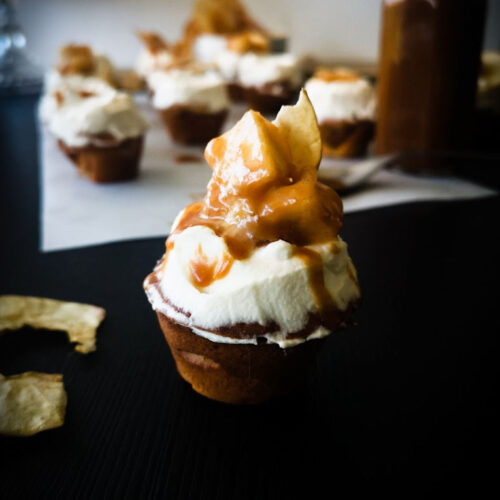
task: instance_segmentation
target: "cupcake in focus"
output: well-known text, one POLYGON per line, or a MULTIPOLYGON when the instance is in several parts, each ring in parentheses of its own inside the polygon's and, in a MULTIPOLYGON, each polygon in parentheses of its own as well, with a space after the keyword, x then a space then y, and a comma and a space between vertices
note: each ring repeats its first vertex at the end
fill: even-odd
POLYGON ((174 68, 167 71, 157 71, 150 75, 148 82, 152 95, 152 105, 160 114, 167 130, 173 140, 181 144, 205 144, 211 139, 219 134, 227 116, 230 104, 226 83, 222 77, 215 72, 192 64, 182 67, 174 68))
POLYGON ((361 77, 356 73, 347 69, 339 68, 337 69, 320 69, 306 82, 305 86, 316 113, 323 143, 323 154, 327 156, 345 158, 362 156, 366 154, 369 144, 374 135, 376 99, 375 90, 368 80, 361 77))
POLYGON ((166 252, 144 283, 146 294, 155 311, 180 375, 200 394, 219 401, 236 404, 257 404, 286 393, 304 381, 309 367, 324 338, 349 323, 361 296, 355 269, 339 231, 342 225, 342 202, 333 190, 317 182, 317 170, 321 157, 321 139, 313 108, 304 91, 296 106, 284 106, 272 124, 256 111, 248 111, 233 128, 207 145, 204 156, 213 170, 205 198, 181 211, 166 242, 166 252))
POLYGON ((80 174, 97 183, 113 182, 131 179, 137 177, 146 124, 130 95, 115 89, 98 78, 74 75, 49 86, 41 102, 40 116, 58 142, 59 147, 77 167, 80 174))

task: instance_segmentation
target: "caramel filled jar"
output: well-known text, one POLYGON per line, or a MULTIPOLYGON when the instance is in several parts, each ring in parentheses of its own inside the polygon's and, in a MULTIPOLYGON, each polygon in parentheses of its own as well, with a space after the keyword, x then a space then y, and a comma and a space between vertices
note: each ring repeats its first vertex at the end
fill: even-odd
POLYGON ((472 124, 486 8, 486 0, 383 0, 382 24, 379 59, 377 94, 377 129, 375 146, 377 154, 385 154, 397 152, 418 154, 403 155, 401 167, 412 169, 432 169, 441 167, 438 154, 467 148, 467 131, 472 124))

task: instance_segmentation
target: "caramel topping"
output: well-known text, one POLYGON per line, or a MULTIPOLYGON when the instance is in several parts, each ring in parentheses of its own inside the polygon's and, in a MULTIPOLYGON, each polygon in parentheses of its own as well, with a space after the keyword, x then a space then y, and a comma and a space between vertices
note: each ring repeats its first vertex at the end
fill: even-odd
POLYGON ((231 33, 236 33, 248 30, 264 31, 253 18, 252 19, 241 3, 237 0, 198 0, 194 6, 192 19, 186 28, 186 32, 195 30, 199 33, 216 33, 220 34, 231 33))
MULTIPOLYGON (((194 5, 192 18, 185 24, 183 38, 175 44, 172 51, 177 58, 184 60, 192 58, 192 47, 197 37, 204 33, 213 34, 229 35, 250 32, 255 34, 259 33, 266 37, 266 32, 247 12, 238 0, 198 0, 194 5)), ((252 42, 253 46, 262 46, 262 42, 257 42, 254 37, 252 42)))
POLYGON ((156 54, 160 52, 168 50, 169 46, 167 42, 158 34, 154 32, 149 32, 141 31, 137 33, 137 34, 141 41, 145 44, 148 51, 153 54, 156 54))
POLYGON ((342 204, 339 197, 333 190, 317 182, 315 165, 309 169, 298 169, 291 161, 290 149, 282 136, 278 127, 266 120, 257 112, 249 111, 233 130, 210 142, 204 154, 213 171, 204 201, 188 206, 175 231, 180 232, 189 226, 204 225, 213 229, 215 233, 224 238, 233 257, 241 259, 247 257, 255 247, 281 239, 301 246, 335 239, 341 225, 342 204))
POLYGON ((248 111, 232 129, 209 143, 205 150, 205 157, 213 172, 204 200, 187 206, 167 241, 165 263, 178 235, 186 228, 197 225, 207 226, 224 239, 230 255, 224 255, 221 260, 205 257, 200 244, 190 265, 193 284, 200 289, 227 275, 235 259, 246 259, 255 248, 280 239, 296 245, 293 254, 304 262, 308 270, 310 287, 325 325, 329 325, 336 316, 336 309, 324 282, 322 256, 305 245, 335 241, 342 224, 342 203, 335 191, 317 181, 317 168, 321 155, 321 142, 316 116, 304 90, 296 106, 282 108, 273 124, 255 111, 248 111))
POLYGON ((62 48, 60 52, 60 58, 57 67, 58 71, 63 75, 74 74, 90 74, 94 69, 95 64, 94 55, 90 47, 83 45, 70 44, 62 48))
POLYGON ((335 309, 335 305, 327 289, 324 281, 323 266, 321 255, 310 248, 304 247, 295 247, 293 254, 304 262, 308 271, 309 279, 309 283, 317 306, 320 312, 320 314, 326 311, 331 311, 335 309))
POLYGON ((360 80, 360 76, 354 71, 346 68, 318 68, 314 74, 314 78, 322 80, 326 82, 352 82, 360 80))
POLYGON ((204 255, 200 244, 197 249, 194 260, 190 261, 190 267, 191 277, 194 285, 201 288, 206 287, 215 281, 226 276, 230 269, 234 261, 233 257, 224 254, 222 259, 211 259, 204 255))
POLYGON ((254 31, 249 31, 227 36, 227 48, 232 51, 242 54, 249 52, 265 53, 269 52, 269 39, 262 33, 254 31))

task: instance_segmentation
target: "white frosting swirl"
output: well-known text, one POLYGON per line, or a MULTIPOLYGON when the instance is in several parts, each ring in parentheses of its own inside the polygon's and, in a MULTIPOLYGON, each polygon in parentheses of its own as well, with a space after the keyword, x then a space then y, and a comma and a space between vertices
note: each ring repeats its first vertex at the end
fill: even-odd
MULTIPOLYGON (((190 266, 200 248, 208 259, 221 259, 229 253, 224 240, 207 227, 194 226, 186 229, 176 237, 174 246, 170 251, 165 265, 156 271, 159 278, 160 294, 153 285, 145 284, 147 295, 154 309, 166 315, 179 323, 189 327, 196 333, 213 341, 228 343, 256 343, 257 339, 235 339, 222 336, 210 331, 222 326, 228 326, 240 323, 266 325, 276 323, 280 330, 264 335, 270 341, 286 348, 331 333, 327 328, 319 327, 306 338, 288 339, 287 334, 301 331, 307 324, 310 313, 318 313, 318 308, 309 281, 307 266, 300 258, 293 255, 294 244, 279 240, 258 248, 247 259, 234 261, 228 273, 201 290, 193 284, 190 266)), ((333 242, 308 246, 322 256, 325 285, 336 307, 342 311, 346 310, 350 303, 360 297, 355 268, 348 254, 346 243, 339 237, 333 242)))
POLYGON ((247 53, 242 56, 238 63, 237 78, 244 86, 260 86, 269 83, 279 81, 286 81, 291 83, 292 87, 299 87, 301 82, 302 74, 301 65, 299 59, 291 53, 277 54, 263 54, 247 53))
POLYGON ((104 133, 109 134, 116 140, 122 140, 142 135, 146 129, 146 123, 130 95, 116 90, 99 79, 75 75, 63 78, 57 83, 55 79, 50 82, 47 88, 51 89, 44 97, 40 106, 40 115, 47 124, 50 131, 67 145, 73 147, 84 147, 93 141, 93 136, 104 133))
POLYGON ((374 119, 376 101, 374 88, 369 82, 362 78, 354 81, 327 81, 313 77, 306 82, 305 89, 315 110, 319 124, 325 120, 347 120, 374 119))
POLYGON ((230 108, 230 103, 226 83, 218 74, 213 71, 197 71, 186 69, 173 69, 169 71, 158 71, 153 73, 148 80, 149 85, 153 92, 153 106, 158 109, 164 109, 177 104, 182 104, 208 112, 215 112, 230 108))

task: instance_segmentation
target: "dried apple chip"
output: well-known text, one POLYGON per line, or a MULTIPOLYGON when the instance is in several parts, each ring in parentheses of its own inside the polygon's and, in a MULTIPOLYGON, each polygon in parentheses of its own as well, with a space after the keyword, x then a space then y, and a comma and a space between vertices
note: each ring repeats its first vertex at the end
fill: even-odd
POLYGON ((2 295, 0 299, 0 331, 10 329, 17 329, 27 326, 52 330, 61 330, 66 331, 71 342, 77 342, 75 349, 82 353, 88 353, 96 350, 96 333, 99 325, 105 317, 105 310, 97 306, 44 298, 12 295, 2 295))
POLYGON ((35 372, 27 372, 17 375, 6 377, 0 374, 0 434, 14 436, 30 436, 42 431, 62 426, 64 422, 67 400, 61 374, 50 374, 35 372))
POLYGON ((282 106, 276 118, 273 123, 278 127, 290 146, 293 162, 300 169, 312 166, 318 167, 321 159, 322 149, 322 142, 316 115, 313 107, 309 99, 306 91, 302 89, 297 103, 292 106, 282 106))

